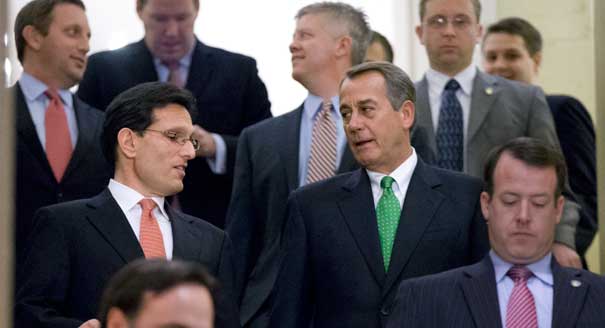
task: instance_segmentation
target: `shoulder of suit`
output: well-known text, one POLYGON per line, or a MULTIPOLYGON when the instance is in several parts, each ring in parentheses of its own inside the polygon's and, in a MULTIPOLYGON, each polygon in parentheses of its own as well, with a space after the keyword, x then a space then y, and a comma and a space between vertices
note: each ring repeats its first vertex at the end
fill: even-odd
POLYGON ((79 111, 83 110, 84 111, 95 118, 95 120, 101 120, 101 123, 104 117, 104 112, 90 105, 84 101, 75 94, 73 95, 74 99, 75 109, 79 111))
POLYGON ((223 236, 225 233, 224 231, 205 220, 185 213, 179 212, 179 219, 184 221, 194 226, 198 229, 211 234, 223 236))
POLYGON ((444 182, 459 186, 467 185, 472 186, 476 188, 480 188, 483 184, 482 179, 467 174, 462 172, 458 172, 444 169, 429 165, 425 165, 425 169, 431 170, 441 178, 444 182))
POLYGON ((218 56, 226 60, 241 62, 249 62, 251 63, 256 61, 252 57, 220 48, 209 46, 203 43, 200 43, 204 51, 213 55, 218 56))
POLYGON ((133 55, 135 55, 140 52, 145 52, 145 47, 142 40, 137 42, 131 43, 120 48, 112 50, 106 50, 95 53, 89 56, 88 65, 92 65, 109 62, 113 63, 117 61, 131 59, 133 55))
POLYGON ((279 129, 283 129, 285 124, 291 123, 291 120, 295 120, 298 116, 295 110, 290 112, 279 115, 279 116, 267 118, 245 128, 244 131, 249 134, 258 134, 263 135, 267 133, 267 130, 279 129))

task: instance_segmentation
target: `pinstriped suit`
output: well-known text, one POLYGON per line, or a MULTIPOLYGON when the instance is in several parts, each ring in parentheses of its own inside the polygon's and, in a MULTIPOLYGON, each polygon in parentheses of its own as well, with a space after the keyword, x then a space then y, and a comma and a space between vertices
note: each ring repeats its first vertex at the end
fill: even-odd
MULTIPOLYGON (((481 262, 442 273, 404 281, 400 286, 393 315, 386 328, 409 327, 427 328, 432 327, 468 328, 473 327, 502 327, 493 264, 487 255, 481 262)), ((552 266, 554 282, 554 290, 552 328, 589 327, 605 327, 605 312, 603 308, 605 301, 605 278, 587 271, 561 267, 553 257, 552 266), (581 283, 579 287, 572 286, 572 279, 581 283)))

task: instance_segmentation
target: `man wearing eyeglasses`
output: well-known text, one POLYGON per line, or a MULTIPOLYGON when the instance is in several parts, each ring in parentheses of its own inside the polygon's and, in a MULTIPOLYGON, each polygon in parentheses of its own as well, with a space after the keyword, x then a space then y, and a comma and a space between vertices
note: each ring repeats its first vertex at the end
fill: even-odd
POLYGON ((43 208, 36 215, 36 225, 33 232, 31 249, 27 256, 23 272, 23 284, 17 295, 15 310, 16 327, 48 326, 57 327, 100 327, 96 317, 100 297, 105 284, 113 274, 128 263, 139 258, 155 258, 176 259, 201 263, 219 280, 221 288, 216 295, 216 327, 239 327, 238 312, 232 295, 233 273, 231 242, 225 233, 203 220, 179 212, 166 205, 165 198, 182 190, 187 162, 194 158, 200 142, 192 137, 194 128, 192 122, 196 115, 195 101, 190 92, 173 85, 159 82, 149 82, 130 89, 119 95, 108 107, 101 137, 103 153, 110 163, 114 163, 115 172, 106 190, 95 197, 43 208))
MULTIPOLYGON (((415 127, 412 133, 412 144, 425 161, 443 168, 463 172, 481 178, 483 162, 488 152, 494 147, 520 136, 534 137, 559 148, 559 144, 551 114, 541 89, 480 72, 472 62, 475 45, 480 41, 483 30, 480 20, 481 5, 479 0, 420 0, 419 10, 421 23, 416 28, 416 33, 427 51, 430 67, 421 81, 416 83, 417 97, 417 114, 415 127)), ((581 267, 580 259, 575 250, 575 229, 579 219, 578 206, 573 202, 567 188, 565 193, 566 199, 564 213, 557 230, 553 252, 559 263, 565 266, 581 267)))

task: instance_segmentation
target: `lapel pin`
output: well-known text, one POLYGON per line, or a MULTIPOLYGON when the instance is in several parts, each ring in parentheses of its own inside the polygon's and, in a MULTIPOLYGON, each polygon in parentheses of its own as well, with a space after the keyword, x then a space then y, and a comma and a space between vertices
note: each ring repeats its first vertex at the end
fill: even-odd
POLYGON ((582 282, 578 280, 574 280, 576 279, 572 280, 571 281, 571 285, 572 287, 576 287, 576 288, 581 286, 582 284, 582 282))
POLYGON ((488 95, 492 95, 493 93, 493 89, 492 87, 488 87, 485 89, 485 93, 488 95))

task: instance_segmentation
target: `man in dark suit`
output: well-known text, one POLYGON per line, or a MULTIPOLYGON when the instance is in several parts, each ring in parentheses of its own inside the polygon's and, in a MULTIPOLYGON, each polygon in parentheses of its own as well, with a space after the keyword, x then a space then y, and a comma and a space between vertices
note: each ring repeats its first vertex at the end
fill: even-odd
POLYGON ((110 169, 100 150, 100 136, 102 128, 103 116, 101 112, 87 105, 69 91, 82 77, 86 64, 90 33, 83 2, 76 0, 36 1, 26 4, 18 13, 15 24, 15 37, 18 55, 24 70, 18 82, 10 91, 15 96, 17 134, 16 161, 16 219, 15 223, 17 286, 20 279, 19 271, 28 245, 28 237, 32 230, 34 212, 41 207, 66 201, 90 197, 99 193, 106 185, 110 177, 110 169))
POLYGON ((566 168, 563 156, 559 151, 539 140, 528 138, 517 138, 494 150, 488 157, 485 171, 486 189, 481 195, 481 208, 488 224, 489 238, 492 249, 482 262, 439 274, 406 281, 401 283, 394 314, 387 327, 559 327, 605 327, 605 314, 602 309, 605 299, 605 278, 581 269, 561 267, 551 253, 556 225, 562 214, 564 198, 561 194, 565 183, 566 168))
POLYGON ((254 59, 208 46, 196 39, 193 29, 199 8, 199 0, 137 0, 137 12, 145 28, 144 39, 114 51, 101 52, 92 56, 77 93, 82 99, 103 110, 117 94, 140 83, 152 81, 167 81, 186 88, 195 95, 200 113, 194 124, 194 133, 201 145, 194 160, 190 161, 184 189, 178 196, 179 205, 184 212, 204 218, 219 227, 223 228, 233 181, 233 167, 236 153, 237 137, 245 127, 271 116, 266 88, 259 77, 254 59))
POLYGON ((16 327, 48 326, 57 327, 73 327, 96 316, 101 293, 110 276, 130 261, 144 257, 174 258, 202 263, 220 280, 221 288, 217 297, 217 327, 239 327, 237 310, 232 295, 233 274, 231 242, 224 232, 202 220, 179 212, 165 205, 165 197, 175 194, 183 188, 182 180, 189 160, 193 158, 200 144, 193 136, 194 98, 188 91, 166 83, 152 82, 136 86, 119 95, 108 107, 102 135, 103 154, 115 167, 114 175, 105 191, 92 198, 64 203, 40 209, 36 215, 36 223, 32 236, 32 244, 24 265, 22 287, 18 290, 15 309, 16 327))
POLYGON ((340 89, 340 108, 349 145, 355 157, 363 168, 303 187, 293 192, 289 200, 282 265, 278 276, 270 327, 383 327, 390 315, 395 294, 401 280, 443 271, 476 262, 488 251, 487 235, 478 200, 482 184, 479 179, 425 165, 410 145, 409 132, 414 122, 414 87, 408 76, 396 66, 383 62, 370 62, 353 67, 348 71, 340 89))
POLYGON ((227 230, 234 243, 237 273, 236 277, 238 293, 241 300, 241 323, 248 327, 266 327, 270 305, 270 293, 274 285, 279 265, 278 256, 284 223, 286 219, 286 205, 289 194, 300 186, 335 174, 349 171, 357 167, 346 141, 341 119, 337 109, 339 104, 338 85, 348 68, 363 61, 370 35, 370 31, 363 13, 347 4, 339 3, 316 3, 300 9, 296 16, 297 23, 290 49, 292 56, 292 76, 308 90, 309 94, 301 106, 292 112, 263 122, 246 129, 241 135, 236 162, 234 188, 228 214, 227 230), (330 167, 320 175, 314 175, 313 153, 316 145, 322 145, 318 137, 325 107, 321 104, 330 104, 328 115, 335 131, 328 145, 323 145, 318 155, 331 153, 326 149, 331 149, 334 156, 324 165, 330 167))
MULTIPOLYGON (((461 171, 474 176, 480 177, 486 155, 492 148, 516 137, 525 136, 539 138, 555 146, 559 146, 552 118, 541 89, 480 72, 472 63, 473 50, 481 37, 483 29, 480 23, 481 4, 479 0, 420 0, 420 25, 416 27, 416 32, 428 55, 430 67, 421 81, 416 84, 417 94, 417 120, 412 136, 412 144, 418 151, 419 155, 430 163, 443 168, 461 171)), ((575 230, 579 217, 577 204, 568 199, 561 224, 558 226, 554 254, 562 265, 581 267, 581 261, 575 250, 575 230)), ((566 197, 574 197, 566 191, 566 197)))
MULTIPOLYGON (((576 196, 576 200, 581 207, 580 217, 575 236, 576 248, 586 266, 584 255, 591 243, 597 231, 597 205, 595 133, 593 123, 589 113, 580 101, 572 97, 563 95, 547 95, 546 99, 553 117, 559 141, 568 166, 570 187, 576 196)), ((526 20, 516 17, 511 17, 499 21, 489 26, 484 37, 482 45, 483 65, 486 72, 506 78, 531 84, 536 84, 542 59, 542 38, 539 31, 526 20)))

